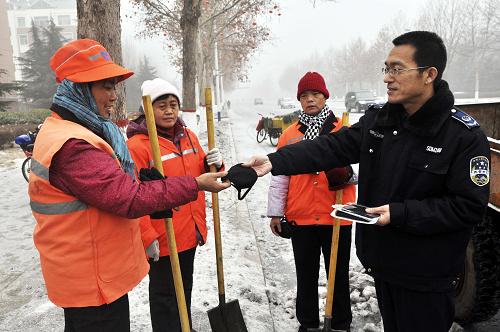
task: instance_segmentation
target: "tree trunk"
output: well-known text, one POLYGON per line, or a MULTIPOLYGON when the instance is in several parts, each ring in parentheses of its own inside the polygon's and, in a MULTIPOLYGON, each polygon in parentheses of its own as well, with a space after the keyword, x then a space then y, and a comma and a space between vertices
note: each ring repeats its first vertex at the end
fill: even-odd
POLYGON ((183 41, 182 65, 183 85, 183 104, 182 109, 183 111, 192 112, 196 111, 195 91, 196 89, 196 65, 197 43, 199 24, 199 18, 201 14, 201 0, 184 0, 184 4, 182 12, 181 26, 183 41))
MULTIPOLYGON (((88 38, 96 40, 104 46, 110 54, 114 62, 121 65, 122 63, 121 38, 120 5, 120 0, 109 0, 105 1, 89 0, 77 0, 77 9, 78 25, 77 30, 78 38, 88 38)), ((125 103, 125 85, 120 83, 117 87, 117 100, 114 114, 112 114, 112 118, 117 124, 122 126, 126 124, 127 117, 125 103)))

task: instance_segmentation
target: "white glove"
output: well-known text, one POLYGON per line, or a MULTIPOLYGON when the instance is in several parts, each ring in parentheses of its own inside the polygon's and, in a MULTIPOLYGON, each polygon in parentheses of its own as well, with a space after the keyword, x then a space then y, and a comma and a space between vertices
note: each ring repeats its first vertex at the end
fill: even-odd
POLYGON ((157 262, 159 259, 160 251, 159 247, 159 243, 157 239, 156 239, 147 247, 146 252, 148 256, 148 257, 153 258, 154 262, 157 262))
POLYGON ((219 148, 212 148, 206 155, 206 160, 208 165, 215 165, 217 169, 220 169, 222 165, 222 156, 218 149, 219 148))

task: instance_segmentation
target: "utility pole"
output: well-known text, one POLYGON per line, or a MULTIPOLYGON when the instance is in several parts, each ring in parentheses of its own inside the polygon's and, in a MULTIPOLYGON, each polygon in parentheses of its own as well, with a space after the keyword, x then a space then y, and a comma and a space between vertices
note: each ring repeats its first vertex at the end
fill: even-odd
POLYGON ((223 100, 222 96, 221 77, 219 71, 218 45, 216 41, 215 40, 214 47, 214 65, 215 87, 214 91, 215 99, 215 103, 217 106, 217 116, 219 122, 221 119, 221 108, 223 100))
POLYGON ((215 42, 214 45, 214 65, 215 85, 215 104, 219 107, 221 102, 220 93, 219 70, 219 68, 218 49, 217 42, 215 42))

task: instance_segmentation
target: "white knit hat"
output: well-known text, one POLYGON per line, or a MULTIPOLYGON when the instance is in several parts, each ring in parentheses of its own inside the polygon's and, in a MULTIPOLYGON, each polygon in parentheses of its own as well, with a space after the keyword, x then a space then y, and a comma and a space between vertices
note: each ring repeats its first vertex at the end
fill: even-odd
POLYGON ((143 96, 150 95, 152 104, 158 97, 168 94, 176 96, 180 104, 181 102, 181 98, 178 90, 175 86, 168 82, 160 78, 156 78, 152 80, 147 80, 143 82, 141 88, 143 96))

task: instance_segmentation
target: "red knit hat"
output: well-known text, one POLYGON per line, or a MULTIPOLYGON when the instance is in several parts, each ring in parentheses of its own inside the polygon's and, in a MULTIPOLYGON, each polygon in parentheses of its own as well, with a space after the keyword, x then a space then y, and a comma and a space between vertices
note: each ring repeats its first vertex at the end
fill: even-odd
POLYGON ((94 40, 88 39, 79 39, 70 42, 64 45, 57 50, 50 60, 50 67, 54 70, 58 84, 65 79, 75 82, 91 82, 116 77, 119 82, 133 75, 133 72, 114 63, 109 54, 104 47, 94 40))
POLYGON ((327 100, 329 97, 329 92, 326 87, 324 79, 319 73, 315 72, 307 72, 300 80, 298 84, 297 95, 297 100, 300 100, 300 96, 304 91, 311 90, 321 92, 327 100))

